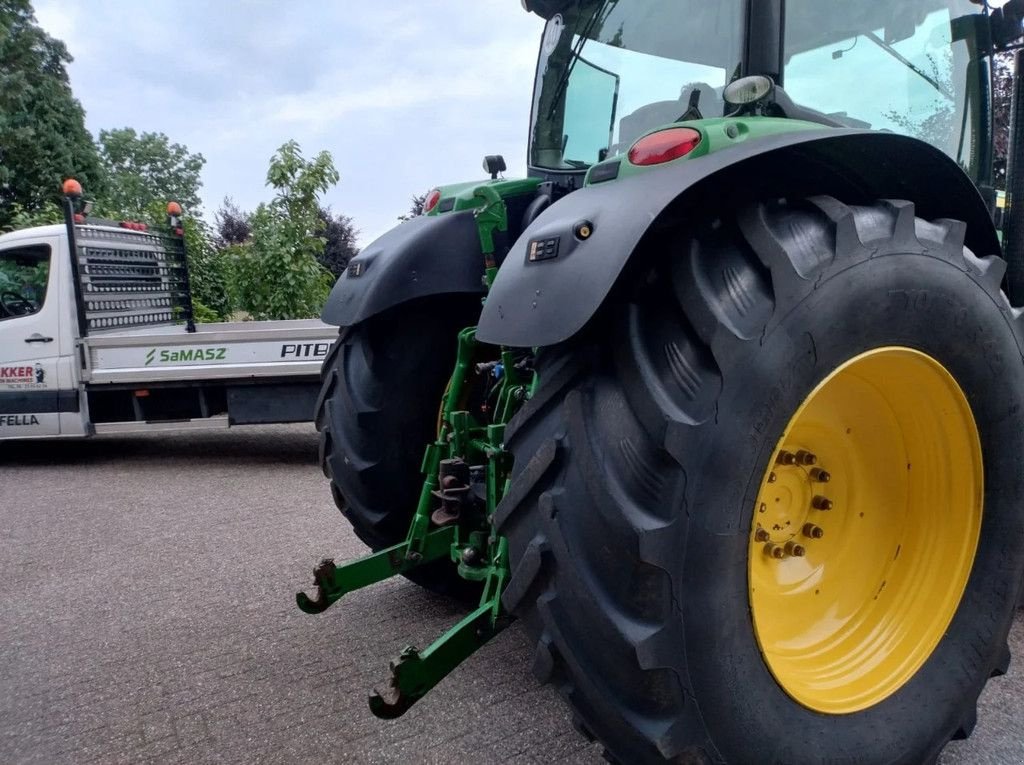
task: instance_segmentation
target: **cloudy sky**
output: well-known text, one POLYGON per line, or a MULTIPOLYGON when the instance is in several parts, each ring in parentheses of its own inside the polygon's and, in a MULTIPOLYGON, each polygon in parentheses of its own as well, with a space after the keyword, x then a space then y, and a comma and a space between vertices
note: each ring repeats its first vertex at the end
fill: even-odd
POLYGON ((250 0, 150 2, 102 0, 71 4, 60 0, 33 0, 39 23, 52 35, 64 41, 75 59, 69 70, 74 91, 87 112, 87 126, 95 135, 103 128, 127 127, 163 133, 206 157, 202 193, 208 218, 226 195, 248 210, 270 196, 264 179, 270 156, 284 140, 297 139, 308 156, 324 148, 332 153, 342 181, 325 198, 334 210, 354 217, 363 245, 388 229, 409 206, 409 198, 438 184, 479 178, 484 154, 503 153, 512 175, 523 173, 534 62, 542 20, 523 11, 518 0, 380 0, 376 3, 250 0))

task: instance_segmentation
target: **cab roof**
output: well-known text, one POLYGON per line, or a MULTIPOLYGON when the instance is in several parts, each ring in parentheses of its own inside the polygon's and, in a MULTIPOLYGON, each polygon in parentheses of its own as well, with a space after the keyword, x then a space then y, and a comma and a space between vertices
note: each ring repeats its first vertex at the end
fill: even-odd
POLYGON ((40 226, 22 229, 0 235, 0 244, 28 239, 33 239, 42 237, 66 235, 67 230, 65 224, 52 224, 50 225, 40 226))

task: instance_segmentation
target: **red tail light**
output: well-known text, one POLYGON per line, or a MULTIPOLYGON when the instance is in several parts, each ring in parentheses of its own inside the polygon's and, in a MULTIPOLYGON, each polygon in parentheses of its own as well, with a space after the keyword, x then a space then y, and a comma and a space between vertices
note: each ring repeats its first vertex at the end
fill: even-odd
POLYGON ((686 155, 693 151, 699 144, 702 138, 699 132, 691 128, 681 127, 662 130, 643 137, 636 141, 628 153, 628 159, 632 164, 644 166, 665 163, 686 155))
POLYGON ((436 207, 441 198, 441 193, 437 188, 429 192, 424 202, 423 209, 424 214, 428 213, 436 207))

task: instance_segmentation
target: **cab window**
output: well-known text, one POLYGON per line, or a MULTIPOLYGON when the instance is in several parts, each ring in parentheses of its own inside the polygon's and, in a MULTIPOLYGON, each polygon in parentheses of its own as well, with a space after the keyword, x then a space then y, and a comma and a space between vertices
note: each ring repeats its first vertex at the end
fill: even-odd
POLYGON ((968 172, 973 172, 980 95, 976 92, 978 77, 969 77, 971 49, 968 43, 972 17, 980 13, 980 6, 967 0, 902 0, 898 3, 884 3, 877 0, 849 0, 826 2, 819 0, 793 0, 787 4, 785 38, 786 62, 784 88, 797 103, 824 112, 844 125, 903 133, 926 141, 959 162, 968 172))
POLYGON ((51 249, 48 245, 37 244, 0 251, 0 321, 36 313, 42 309, 46 297, 51 261, 51 249))

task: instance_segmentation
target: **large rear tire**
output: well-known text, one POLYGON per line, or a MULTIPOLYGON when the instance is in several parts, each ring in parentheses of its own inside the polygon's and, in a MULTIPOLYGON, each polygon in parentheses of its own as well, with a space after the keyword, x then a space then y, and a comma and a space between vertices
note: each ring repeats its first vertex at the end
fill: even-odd
MULTIPOLYGON (((460 329, 476 324, 479 314, 479 298, 456 297, 406 304, 343 330, 322 366, 322 386, 316 413, 316 426, 320 435, 320 464, 330 483, 335 503, 351 525, 357 536, 375 551, 395 544, 405 539, 422 487, 421 465, 426 445, 435 439, 439 404, 454 366, 460 329)), ((407 574, 409 579, 436 592, 471 601, 479 592, 479 585, 460 578, 451 562, 443 560, 419 567, 407 574)))
POLYGON ((503 600, 536 640, 535 673, 558 687, 574 709, 578 725, 622 762, 932 763, 949 739, 968 736, 976 721, 976 700, 989 677, 1007 671, 1007 638, 1024 572, 1024 481, 1018 464, 1024 449, 1024 381, 1019 326, 1000 288, 1004 265, 996 258, 979 259, 964 248, 964 225, 952 220, 922 221, 906 201, 851 208, 830 197, 752 205, 733 215, 678 231, 645 257, 584 335, 538 354, 539 391, 507 429, 506 441, 515 456, 514 479, 495 521, 509 540, 513 572, 503 600), (780 450, 817 447, 835 474, 827 492, 814 485, 809 456, 791 460, 780 450), (799 536, 806 522, 826 528, 825 539, 799 536), (867 631, 835 627, 841 617, 867 631), (831 511, 816 497, 834 491, 831 511), (778 460, 793 476, 775 473, 778 460))

